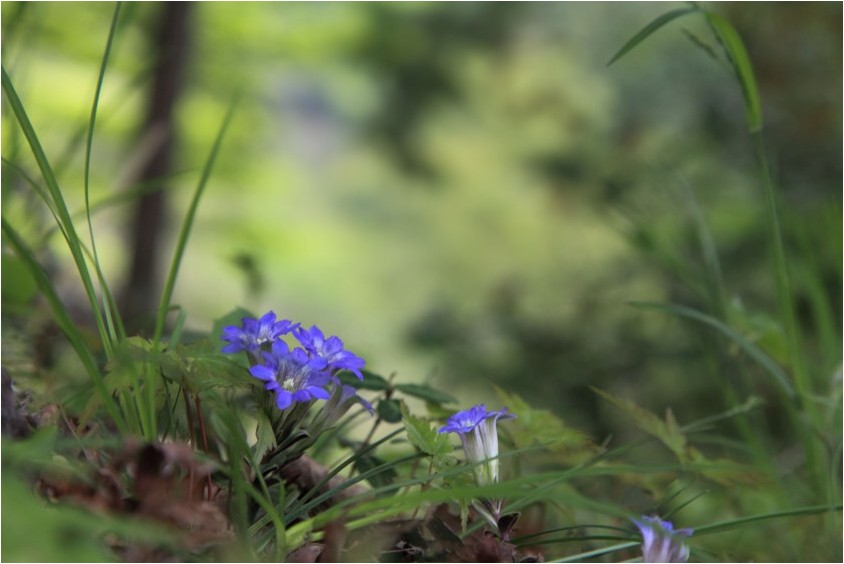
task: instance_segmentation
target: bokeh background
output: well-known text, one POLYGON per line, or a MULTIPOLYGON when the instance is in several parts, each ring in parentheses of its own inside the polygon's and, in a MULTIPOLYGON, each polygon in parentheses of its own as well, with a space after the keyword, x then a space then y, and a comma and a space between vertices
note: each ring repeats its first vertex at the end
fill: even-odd
MULTIPOLYGON (((728 67, 695 44, 715 44, 704 24, 691 16, 670 24, 611 67, 607 61, 641 27, 675 5, 660 3, 219 3, 129 3, 124 8, 104 84, 93 148, 92 191, 95 235, 103 266, 135 329, 148 333, 178 229, 228 104, 237 95, 240 101, 201 203, 173 299, 187 314, 187 328, 200 333, 237 306, 318 325, 365 358, 374 372, 446 388, 465 402, 496 401, 491 383, 516 392, 598 439, 627 429, 588 387, 604 388, 660 412, 670 405, 682 423, 725 408, 722 390, 741 357, 725 345, 722 358, 711 358, 712 330, 681 319, 628 305, 632 301, 670 302, 706 309, 706 268, 698 236, 704 225, 718 250, 730 322, 775 358, 785 354, 785 339, 778 323, 762 193, 743 116, 741 92, 728 67)), ((838 3, 720 3, 715 6, 741 33, 754 65, 763 101, 766 139, 782 204, 784 230, 813 368, 831 378, 841 362, 842 5, 838 3), (819 312, 812 292, 823 294, 834 307, 819 312), (833 331, 813 333, 819 315, 833 331)), ((2 56, 74 210, 83 210, 84 134, 114 6, 108 3, 2 3, 2 56)), ((20 175, 3 164, 2 211, 41 253, 68 303, 85 304, 60 236, 20 175)), ((3 254, 4 365, 11 363, 19 329, 47 348, 61 341, 13 260, 3 254)), ((4 105, 3 156, 37 176, 26 146, 4 105)), ((772 384, 761 377, 750 384, 754 395, 773 394, 772 384)), ((776 429, 777 412, 765 414, 776 429)))

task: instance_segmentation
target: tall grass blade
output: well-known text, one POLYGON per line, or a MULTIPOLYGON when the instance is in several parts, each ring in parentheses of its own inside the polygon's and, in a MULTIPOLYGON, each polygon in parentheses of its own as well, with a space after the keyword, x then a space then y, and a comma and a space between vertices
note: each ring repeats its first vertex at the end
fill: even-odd
POLYGON ((748 524, 766 520, 804 515, 809 515, 825 513, 829 513, 842 510, 842 504, 822 505, 798 508, 745 517, 732 520, 715 523, 694 528, 696 536, 721 532, 725 530, 732 530, 748 524))
POLYGON ((102 302, 102 306, 109 337, 112 341, 112 347, 119 338, 125 338, 125 331, 120 320, 120 316, 101 269, 96 244, 91 217, 90 194, 90 178, 91 156, 94 132, 99 103, 107 65, 114 40, 122 4, 117 2, 114 11, 97 81, 87 132, 84 163, 84 197, 87 223, 91 244, 91 250, 93 257, 93 264, 96 271, 102 302), (117 324, 115 328, 115 319, 117 324))
POLYGON ((613 56, 607 64, 609 66, 629 52, 648 37, 662 27, 673 20, 690 13, 699 11, 698 7, 691 7, 687 8, 679 8, 663 14, 653 20, 623 45, 621 49, 613 56))
POLYGON ((202 172, 201 177, 191 202, 178 237, 176 247, 166 281, 159 306, 153 340, 157 348, 159 344, 163 333, 167 313, 169 309, 175 283, 199 202, 203 193, 227 129, 233 116, 237 103, 237 97, 230 104, 219 130, 202 172))
POLYGON ((543 541, 539 538, 550 534, 564 532, 579 532, 588 529, 602 529, 610 531, 616 531, 620 533, 630 533, 630 529, 616 526, 604 525, 572 525, 568 526, 558 527, 543 530, 540 532, 528 534, 511 538, 509 541, 518 546, 536 544, 542 544, 543 541))
POLYGON ((654 309, 699 321, 716 329, 736 343, 774 379, 792 401, 798 399, 796 392, 788 376, 777 363, 751 342, 727 325, 711 316, 696 310, 679 305, 642 302, 628 302, 635 307, 654 309))
POLYGON ((105 386, 93 355, 86 345, 78 328, 70 318, 66 309, 55 290, 48 276, 43 270, 34 255, 13 227, 2 217, 2 232, 20 258, 24 260, 29 270, 45 298, 49 303, 57 324, 67 337, 71 345, 79 357, 109 414, 122 432, 126 431, 126 424, 117 405, 105 386))
POLYGON ((687 181, 682 181, 683 194, 688 212, 691 217, 696 233, 706 271, 707 287, 713 310, 718 316, 723 316, 725 312, 725 295, 722 271, 720 261, 714 239, 691 187, 687 181))
POLYGON ((588 559, 609 554, 637 546, 637 545, 641 544, 638 540, 633 542, 627 542, 585 552, 559 559, 548 561, 557 563, 570 562, 579 562, 588 559))
POLYGON ((80 240, 76 231, 49 161, 20 99, 6 70, 2 66, 2 87, 8 102, 27 140, 47 186, 47 191, 63 226, 62 230, 83 284, 88 299, 91 305, 99 334, 106 354, 110 359, 112 352, 110 339, 104 324, 102 312, 99 303, 87 265, 80 240))
MULTIPOLYGON (((47 190, 30 176, 24 169, 6 158, 2 156, 2 165, 10 168, 35 190, 39 197, 44 201, 51 213, 55 221, 55 226, 48 231, 53 234, 58 229, 66 239, 67 235, 59 218, 58 211, 52 201, 47 190)), ((40 248, 40 245, 35 247, 40 248)))
POLYGON ((743 42, 733 26, 721 16, 711 11, 703 11, 705 18, 724 49, 740 83, 745 103, 745 113, 747 125, 751 134, 760 131, 763 125, 762 109, 756 81, 751 62, 743 42))
MULTIPOLYGON (((94 214, 106 209, 130 202, 149 193, 152 193, 163 189, 167 181, 183 173, 175 173, 147 182, 143 182, 136 184, 129 188, 104 197, 100 200, 93 203, 90 207, 90 212, 94 214)), ((59 224, 47 230, 42 237, 41 245, 54 234, 56 230, 60 230, 62 225, 59 224)), ((86 209, 83 209, 72 212, 70 217, 74 220, 79 219, 84 219, 86 215, 86 209)), ((4 159, 4 163, 9 162, 4 159)))

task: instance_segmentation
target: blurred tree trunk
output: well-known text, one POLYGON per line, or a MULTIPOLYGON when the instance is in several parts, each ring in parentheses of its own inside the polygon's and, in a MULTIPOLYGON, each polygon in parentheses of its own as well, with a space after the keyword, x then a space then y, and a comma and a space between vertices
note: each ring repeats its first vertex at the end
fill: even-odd
MULTIPOLYGON (((188 46, 190 13, 193 8, 192 2, 167 2, 159 4, 157 23, 151 35, 151 42, 157 53, 152 76, 147 113, 140 133, 141 145, 146 154, 137 179, 137 183, 162 182, 172 171, 173 152, 175 148, 175 124, 173 110, 184 85, 188 46)), ((166 186, 138 198, 129 227, 129 236, 132 255, 128 278, 120 299, 127 330, 131 332, 146 326, 154 316, 161 285, 159 267, 162 237, 166 227, 166 186)))

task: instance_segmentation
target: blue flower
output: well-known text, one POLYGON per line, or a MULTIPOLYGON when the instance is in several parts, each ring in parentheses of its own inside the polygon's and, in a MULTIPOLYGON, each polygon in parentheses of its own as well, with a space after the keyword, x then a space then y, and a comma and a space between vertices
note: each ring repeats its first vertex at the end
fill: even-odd
POLYGON ((342 340, 335 336, 326 339, 322 331, 315 325, 307 330, 299 326, 295 329, 294 334, 301 344, 310 354, 324 359, 333 373, 342 370, 347 370, 355 374, 361 381, 364 377, 360 371, 365 365, 365 361, 351 352, 345 350, 342 340))
POLYGON ((243 351, 251 352, 256 351, 266 344, 272 343, 281 336, 290 332, 299 327, 298 323, 292 323, 288 320, 276 320, 276 315, 272 310, 259 319, 249 318, 242 318, 242 326, 228 326, 223 329, 222 340, 230 342, 221 351, 225 353, 235 353, 243 351))
POLYGON ((469 462, 473 463, 476 482, 481 485, 497 482, 499 478, 497 420, 502 419, 514 419, 514 415, 507 413, 506 408, 498 411, 487 411, 484 403, 456 413, 449 418, 444 426, 439 429, 439 433, 452 432, 457 433, 461 440, 463 448, 469 462))
POLYGON ((327 388, 332 379, 326 370, 327 364, 324 359, 317 357, 309 357, 303 349, 299 348, 291 350, 283 340, 273 341, 271 352, 263 352, 264 362, 250 368, 250 374, 264 382, 267 390, 276 393, 276 405, 281 411, 298 402, 307 402, 317 399, 329 399, 330 395, 327 388))
POLYGON ((680 529, 675 531, 671 522, 662 520, 657 517, 643 516, 641 520, 631 519, 638 528, 643 538, 642 546, 643 554, 642 561, 646 563, 680 563, 687 562, 690 554, 688 546, 682 541, 693 534, 693 529, 680 529))

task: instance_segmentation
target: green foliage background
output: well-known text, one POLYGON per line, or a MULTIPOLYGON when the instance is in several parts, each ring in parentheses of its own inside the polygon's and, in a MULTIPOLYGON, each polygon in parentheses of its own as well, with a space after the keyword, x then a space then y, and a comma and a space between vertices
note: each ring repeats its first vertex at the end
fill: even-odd
MULTIPOLYGON (((630 306, 629 301, 683 304, 719 317, 776 361, 788 365, 787 334, 779 319, 762 190, 744 120, 742 96, 728 66, 713 60, 696 42, 715 46, 702 19, 684 19, 658 32, 609 68, 606 64, 622 43, 667 6, 644 3, 396 3, 198 3, 193 8, 186 90, 177 107, 179 171, 168 182, 171 242, 230 98, 242 97, 198 212, 173 298, 187 313, 186 327, 200 332, 237 306, 319 324, 384 374, 395 371, 402 382, 432 381, 469 404, 500 401, 491 382, 560 417, 598 442, 624 443, 640 436, 617 409, 589 389, 596 386, 661 414, 669 406, 681 425, 733 407, 755 396, 767 401, 752 417, 764 443, 791 468, 796 431, 786 423, 777 387, 735 344, 703 324, 630 306), (712 311, 711 259, 705 241, 718 250, 724 310, 712 311)), ((761 93, 801 338, 815 394, 841 404, 841 4, 716 4, 744 37, 761 93)), ((83 210, 82 143, 113 6, 107 3, 2 3, 3 60, 55 167, 71 210, 83 210)), ((126 4, 105 82, 95 138, 91 187, 93 202, 112 202, 93 217, 98 249, 107 278, 119 286, 127 268, 125 228, 131 203, 131 177, 145 142, 137 136, 151 61, 150 33, 160 4, 126 4)), ((82 296, 49 218, 4 164, 2 212, 46 258, 67 303, 82 296)), ((3 249, 4 366, 29 366, 7 328, 35 331, 49 315, 31 307, 31 284, 3 249)), ((34 170, 24 142, 4 106, 3 157, 34 170)), ((37 388, 60 388, 73 369, 38 375, 37 388)), ((840 410, 831 409, 830 427, 840 428, 840 410)), ((782 548, 785 558, 799 556, 799 545, 782 548)), ((710 510, 705 497, 686 510, 710 510)), ((775 505, 759 494, 760 512, 775 505)), ((711 444, 709 454, 719 455, 723 445, 711 444)))

